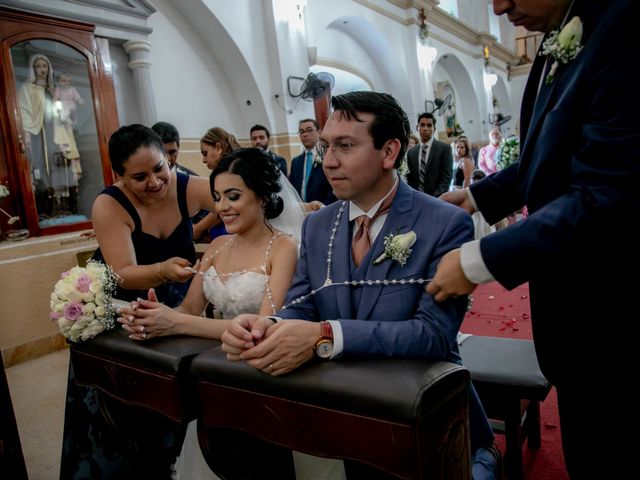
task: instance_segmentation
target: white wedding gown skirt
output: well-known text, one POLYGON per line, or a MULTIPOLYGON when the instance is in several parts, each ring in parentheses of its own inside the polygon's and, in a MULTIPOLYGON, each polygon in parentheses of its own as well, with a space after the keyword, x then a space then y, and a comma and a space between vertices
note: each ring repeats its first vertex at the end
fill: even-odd
MULTIPOLYGON (((246 271, 225 275, 222 280, 212 266, 204 275, 203 282, 203 290, 207 298, 215 307, 216 318, 231 318, 241 313, 251 313, 259 311, 265 291, 265 284, 264 265, 253 271, 246 271)), ((195 420, 189 423, 181 452, 175 463, 173 478, 177 480, 213 480, 220 478, 209 469, 200 448, 197 435, 197 424, 195 420)), ((343 463, 341 460, 321 458, 293 451, 293 457, 297 480, 346 480, 343 463)), ((267 471, 264 478, 269 478, 267 471)))
MULTIPOLYGON (((200 449, 197 436, 197 421, 195 420, 189 423, 180 455, 175 463, 174 480, 219 480, 219 477, 210 470, 200 449)), ((293 451, 293 458, 297 480, 346 480, 343 463, 341 460, 321 458, 293 451)), ((270 478, 267 471, 264 478, 270 478)))

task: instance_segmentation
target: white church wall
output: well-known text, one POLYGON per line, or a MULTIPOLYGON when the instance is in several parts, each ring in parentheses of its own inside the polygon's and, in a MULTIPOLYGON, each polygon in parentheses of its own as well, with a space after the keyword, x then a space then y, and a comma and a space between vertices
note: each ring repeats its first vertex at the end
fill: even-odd
POLYGON ((239 126, 234 103, 228 100, 232 93, 228 81, 229 72, 225 72, 219 60, 213 53, 211 47, 193 28, 182 12, 169 2, 162 0, 153 0, 158 11, 151 16, 148 23, 155 30, 149 37, 151 44, 151 73, 158 116, 158 120, 167 121, 176 125, 183 137, 200 138, 210 127, 219 126, 235 134, 239 126))

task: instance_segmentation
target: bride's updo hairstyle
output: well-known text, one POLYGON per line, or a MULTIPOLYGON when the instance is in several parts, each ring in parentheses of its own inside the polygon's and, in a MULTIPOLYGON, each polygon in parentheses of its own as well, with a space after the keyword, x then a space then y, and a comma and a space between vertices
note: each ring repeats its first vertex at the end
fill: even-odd
POLYGON ((264 201, 265 219, 271 219, 276 218, 282 213, 284 206, 283 200, 278 194, 282 188, 279 181, 280 172, 278 167, 271 157, 258 148, 241 148, 233 151, 221 159, 219 163, 210 175, 210 188, 213 196, 215 177, 224 172, 239 175, 247 186, 251 190, 264 201))

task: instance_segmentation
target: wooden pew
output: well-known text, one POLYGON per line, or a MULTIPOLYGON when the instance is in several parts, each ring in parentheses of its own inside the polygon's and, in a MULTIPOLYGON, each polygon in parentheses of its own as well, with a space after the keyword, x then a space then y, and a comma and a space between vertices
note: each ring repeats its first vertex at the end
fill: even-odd
POLYGON ((468 409, 469 372, 464 368, 451 363, 404 360, 400 359, 334 362, 313 362, 290 374, 280 377, 269 376, 241 362, 229 362, 221 349, 215 348, 199 355, 192 361, 192 373, 197 382, 201 413, 199 425, 201 447, 210 466, 215 470, 216 451, 209 447, 216 429, 240 430, 272 443, 309 454, 356 461, 406 479, 470 479, 470 455, 468 409))

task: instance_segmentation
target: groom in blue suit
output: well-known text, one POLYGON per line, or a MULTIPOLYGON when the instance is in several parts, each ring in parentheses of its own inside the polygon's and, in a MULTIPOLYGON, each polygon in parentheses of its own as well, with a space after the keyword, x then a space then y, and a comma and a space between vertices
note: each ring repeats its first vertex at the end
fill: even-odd
POLYGON ((639 362, 632 342, 637 341, 638 285, 631 279, 639 272, 640 254, 634 240, 640 208, 640 93, 636 75, 629 70, 630 52, 638 49, 639 0, 594 1, 590 0, 494 0, 494 12, 529 30, 548 32, 543 43, 561 46, 553 31, 561 30, 560 39, 582 49, 560 61, 552 55, 538 55, 525 88, 521 111, 521 153, 519 162, 471 186, 469 191, 450 192, 445 198, 471 212, 478 209, 490 224, 525 205, 530 213, 526 219, 445 255, 428 290, 438 300, 470 293, 477 284, 495 280, 510 289, 529 281, 533 335, 541 370, 557 389, 564 457, 570 478, 625 478, 638 469, 638 441, 616 441, 620 426, 637 417, 637 397, 628 394, 628 382, 639 362))
MULTIPOLYGON (((466 309, 467 296, 438 303, 417 283, 408 283, 410 279, 430 279, 443 255, 473 237, 473 221, 464 211, 413 189, 400 180, 396 172, 405 152, 410 128, 406 115, 392 96, 373 92, 353 92, 332 98, 333 111, 322 132, 318 148, 323 154, 323 168, 339 201, 310 215, 303 225, 301 251, 294 280, 287 297, 288 306, 279 312, 277 318, 243 315, 236 317, 223 337, 223 348, 232 360, 243 360, 271 375, 281 375, 295 369, 315 356, 328 360, 373 357, 419 358, 460 363, 456 337, 466 309), (416 240, 405 264, 391 257, 376 261, 385 251, 384 240, 390 236, 415 233, 416 240), (359 283, 345 286, 346 281, 359 283)), ((470 403, 471 448, 474 453, 474 479, 493 478, 498 453, 492 449, 493 435, 477 396, 472 387, 470 403)), ((361 478, 359 466, 345 465, 350 477, 361 478)))

